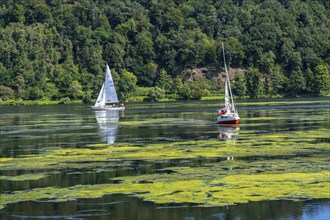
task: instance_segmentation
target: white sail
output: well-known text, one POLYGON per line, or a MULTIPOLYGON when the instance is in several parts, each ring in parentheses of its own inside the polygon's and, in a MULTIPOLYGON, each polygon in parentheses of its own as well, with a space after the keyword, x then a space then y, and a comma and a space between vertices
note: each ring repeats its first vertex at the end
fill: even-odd
POLYGON ((106 65, 106 73, 104 85, 105 85, 104 93, 105 95, 105 103, 108 104, 114 103, 118 103, 118 99, 116 91, 114 85, 111 73, 108 65, 106 65))
POLYGON ((104 82, 102 86, 102 87, 98 96, 97 100, 95 104, 96 107, 100 107, 105 105, 105 101, 104 90, 104 82))
POLYGON ((225 108, 228 110, 230 110, 231 105, 230 104, 230 98, 228 88, 228 79, 226 76, 225 85, 225 108))
POLYGON ((224 44, 222 42, 222 46, 223 54, 224 64, 226 76, 226 90, 225 96, 226 100, 225 101, 226 103, 225 104, 227 109, 227 98, 228 96, 228 100, 230 95, 230 99, 229 103, 230 101, 229 107, 230 111, 234 113, 237 113, 237 111, 236 111, 233 99, 229 77, 229 75, 226 63, 225 56, 224 48, 224 44), (227 94, 229 89, 229 96, 226 94, 226 92, 227 94), (228 88, 227 87, 228 85, 228 88))

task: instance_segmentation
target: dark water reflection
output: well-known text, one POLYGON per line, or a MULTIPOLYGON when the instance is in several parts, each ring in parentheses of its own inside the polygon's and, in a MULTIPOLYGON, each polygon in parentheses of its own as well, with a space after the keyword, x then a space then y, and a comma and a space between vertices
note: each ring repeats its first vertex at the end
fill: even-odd
POLYGON ((145 202, 137 198, 126 196, 116 195, 112 195, 96 199, 80 199, 76 201, 64 202, 41 201, 29 202, 23 202, 11 205, 1 212, 2 219, 87 219, 91 220, 102 219, 119 219, 168 220, 168 219, 175 220, 235 220, 239 219, 246 220, 286 219, 287 220, 328 220, 330 215, 329 207, 330 203, 325 200, 301 201, 275 201, 253 202, 231 206, 221 207, 211 207, 205 208, 197 207, 191 204, 183 204, 157 205, 149 202, 145 202), (33 209, 30 207, 38 207, 33 209))
MULTIPOLYGON (((90 144, 109 143, 132 143, 143 146, 149 144, 175 141, 196 140, 207 140, 212 139, 222 141, 241 139, 244 135, 256 135, 296 130, 301 131, 317 128, 324 128, 329 129, 329 103, 324 103, 324 99, 319 99, 320 103, 314 101, 310 104, 298 104, 294 105, 277 103, 270 105, 254 105, 254 103, 237 104, 242 121, 238 126, 219 126, 215 124, 216 110, 219 106, 218 102, 206 102, 148 103, 130 104, 125 112, 95 112, 87 105, 24 106, 15 107, 11 106, 0 106, 0 149, 1 157, 16 157, 39 154, 48 149, 59 148, 83 148, 90 144)), ((287 219, 329 219, 329 200, 316 200, 300 202, 284 201, 275 201, 253 202, 234 206, 207 208, 195 207, 191 204, 184 205, 172 204, 165 206, 156 205, 133 197, 120 195, 112 195, 97 199, 89 199, 67 202, 38 201, 10 204, 0 211, 0 219, 133 219, 287 219)), ((90 167, 79 169, 67 168, 41 171, 47 173, 46 177, 38 180, 16 181, 0 180, 1 188, 1 193, 9 193, 16 190, 27 190, 52 186, 67 187, 83 184, 96 184, 109 183, 109 179, 115 177, 148 174, 156 173, 167 167, 180 166, 197 166, 229 158, 216 158, 214 159, 198 159, 149 162, 143 161, 112 162, 102 163, 90 167)), ((1 170, 0 175, 5 176, 14 176, 35 172, 20 170, 1 170)), ((318 140, 322 142, 329 142, 329 140, 318 140)))

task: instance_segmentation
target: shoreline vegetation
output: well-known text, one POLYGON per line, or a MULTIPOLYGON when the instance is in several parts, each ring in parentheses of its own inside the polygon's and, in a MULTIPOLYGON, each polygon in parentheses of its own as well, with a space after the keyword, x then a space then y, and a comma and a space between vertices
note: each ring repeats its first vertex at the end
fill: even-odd
MULTIPOLYGON (((2 101, 0 98, 0 106, 9 106, 32 105, 48 105, 67 104, 65 105, 74 104, 94 104, 94 99, 92 102, 86 103, 82 100, 72 100, 69 98, 65 98, 60 100, 10 100, 2 101)), ((268 102, 272 100, 279 100, 284 101, 288 99, 293 100, 291 99, 302 101, 306 99, 310 100, 311 98, 324 99, 324 101, 329 102, 330 94, 326 94, 318 96, 304 95, 297 97, 276 96, 272 97, 261 97, 257 99, 252 99, 248 97, 241 97, 237 98, 238 103, 243 102, 241 101, 248 102, 263 102, 265 99, 268 102)), ((166 102, 189 101, 217 101, 217 100, 221 101, 224 99, 224 95, 212 95, 208 96, 204 96, 199 99, 184 99, 177 97, 176 98, 172 96, 167 98, 163 98, 156 101, 162 103, 166 102)), ((137 96, 135 97, 131 97, 126 103, 150 102, 147 96, 137 96)))

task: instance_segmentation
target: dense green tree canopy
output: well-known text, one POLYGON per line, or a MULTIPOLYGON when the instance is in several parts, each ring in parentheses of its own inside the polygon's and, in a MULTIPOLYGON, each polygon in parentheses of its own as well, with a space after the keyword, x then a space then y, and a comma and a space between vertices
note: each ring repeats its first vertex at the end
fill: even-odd
MULTIPOLYGON (((249 0, 245 1, 229 0, 165 0, 126 0, 28 0, 0 0, 0 89, 0 100, 21 99, 26 100, 45 99, 58 100, 64 98, 88 100, 96 97, 103 81, 106 62, 116 74, 116 86, 122 99, 134 96, 135 86, 148 87, 158 87, 165 90, 165 94, 174 93, 186 98, 197 98, 219 88, 212 83, 223 65, 222 61, 221 42, 225 42, 227 66, 248 70, 237 78, 236 91, 241 96, 247 95, 253 98, 260 96, 318 94, 329 90, 330 36, 330 1, 304 0, 283 1, 279 0, 249 0), (205 67, 203 84, 197 82, 198 77, 184 78, 184 72, 205 67)), ((159 90, 155 89, 150 94, 159 90)))

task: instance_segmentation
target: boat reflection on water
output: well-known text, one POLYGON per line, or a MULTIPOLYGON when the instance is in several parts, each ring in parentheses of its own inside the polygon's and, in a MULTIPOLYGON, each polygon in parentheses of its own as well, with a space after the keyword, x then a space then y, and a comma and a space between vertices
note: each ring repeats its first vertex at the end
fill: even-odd
MULTIPOLYGON (((238 126, 232 125, 234 126, 226 125, 220 125, 222 126, 218 126, 218 131, 220 131, 219 136, 218 134, 219 139, 227 141, 228 140, 235 140, 237 139, 239 134, 238 132, 240 129, 240 127, 238 126)), ((234 160, 234 157, 229 155, 228 153, 226 160, 234 160)), ((231 165, 230 167, 227 168, 230 172, 232 169, 231 165)))
POLYGON ((119 118, 123 117, 123 111, 117 110, 113 110, 109 111, 105 110, 97 110, 99 111, 95 111, 95 116, 101 132, 103 136, 107 143, 108 144, 112 144, 116 141, 118 126, 119 118))
POLYGON ((218 130, 220 131, 219 136, 220 139, 223 140, 233 140, 237 139, 239 134, 238 132, 240 129, 240 127, 238 126, 230 126, 220 125, 222 126, 218 126, 218 130))

